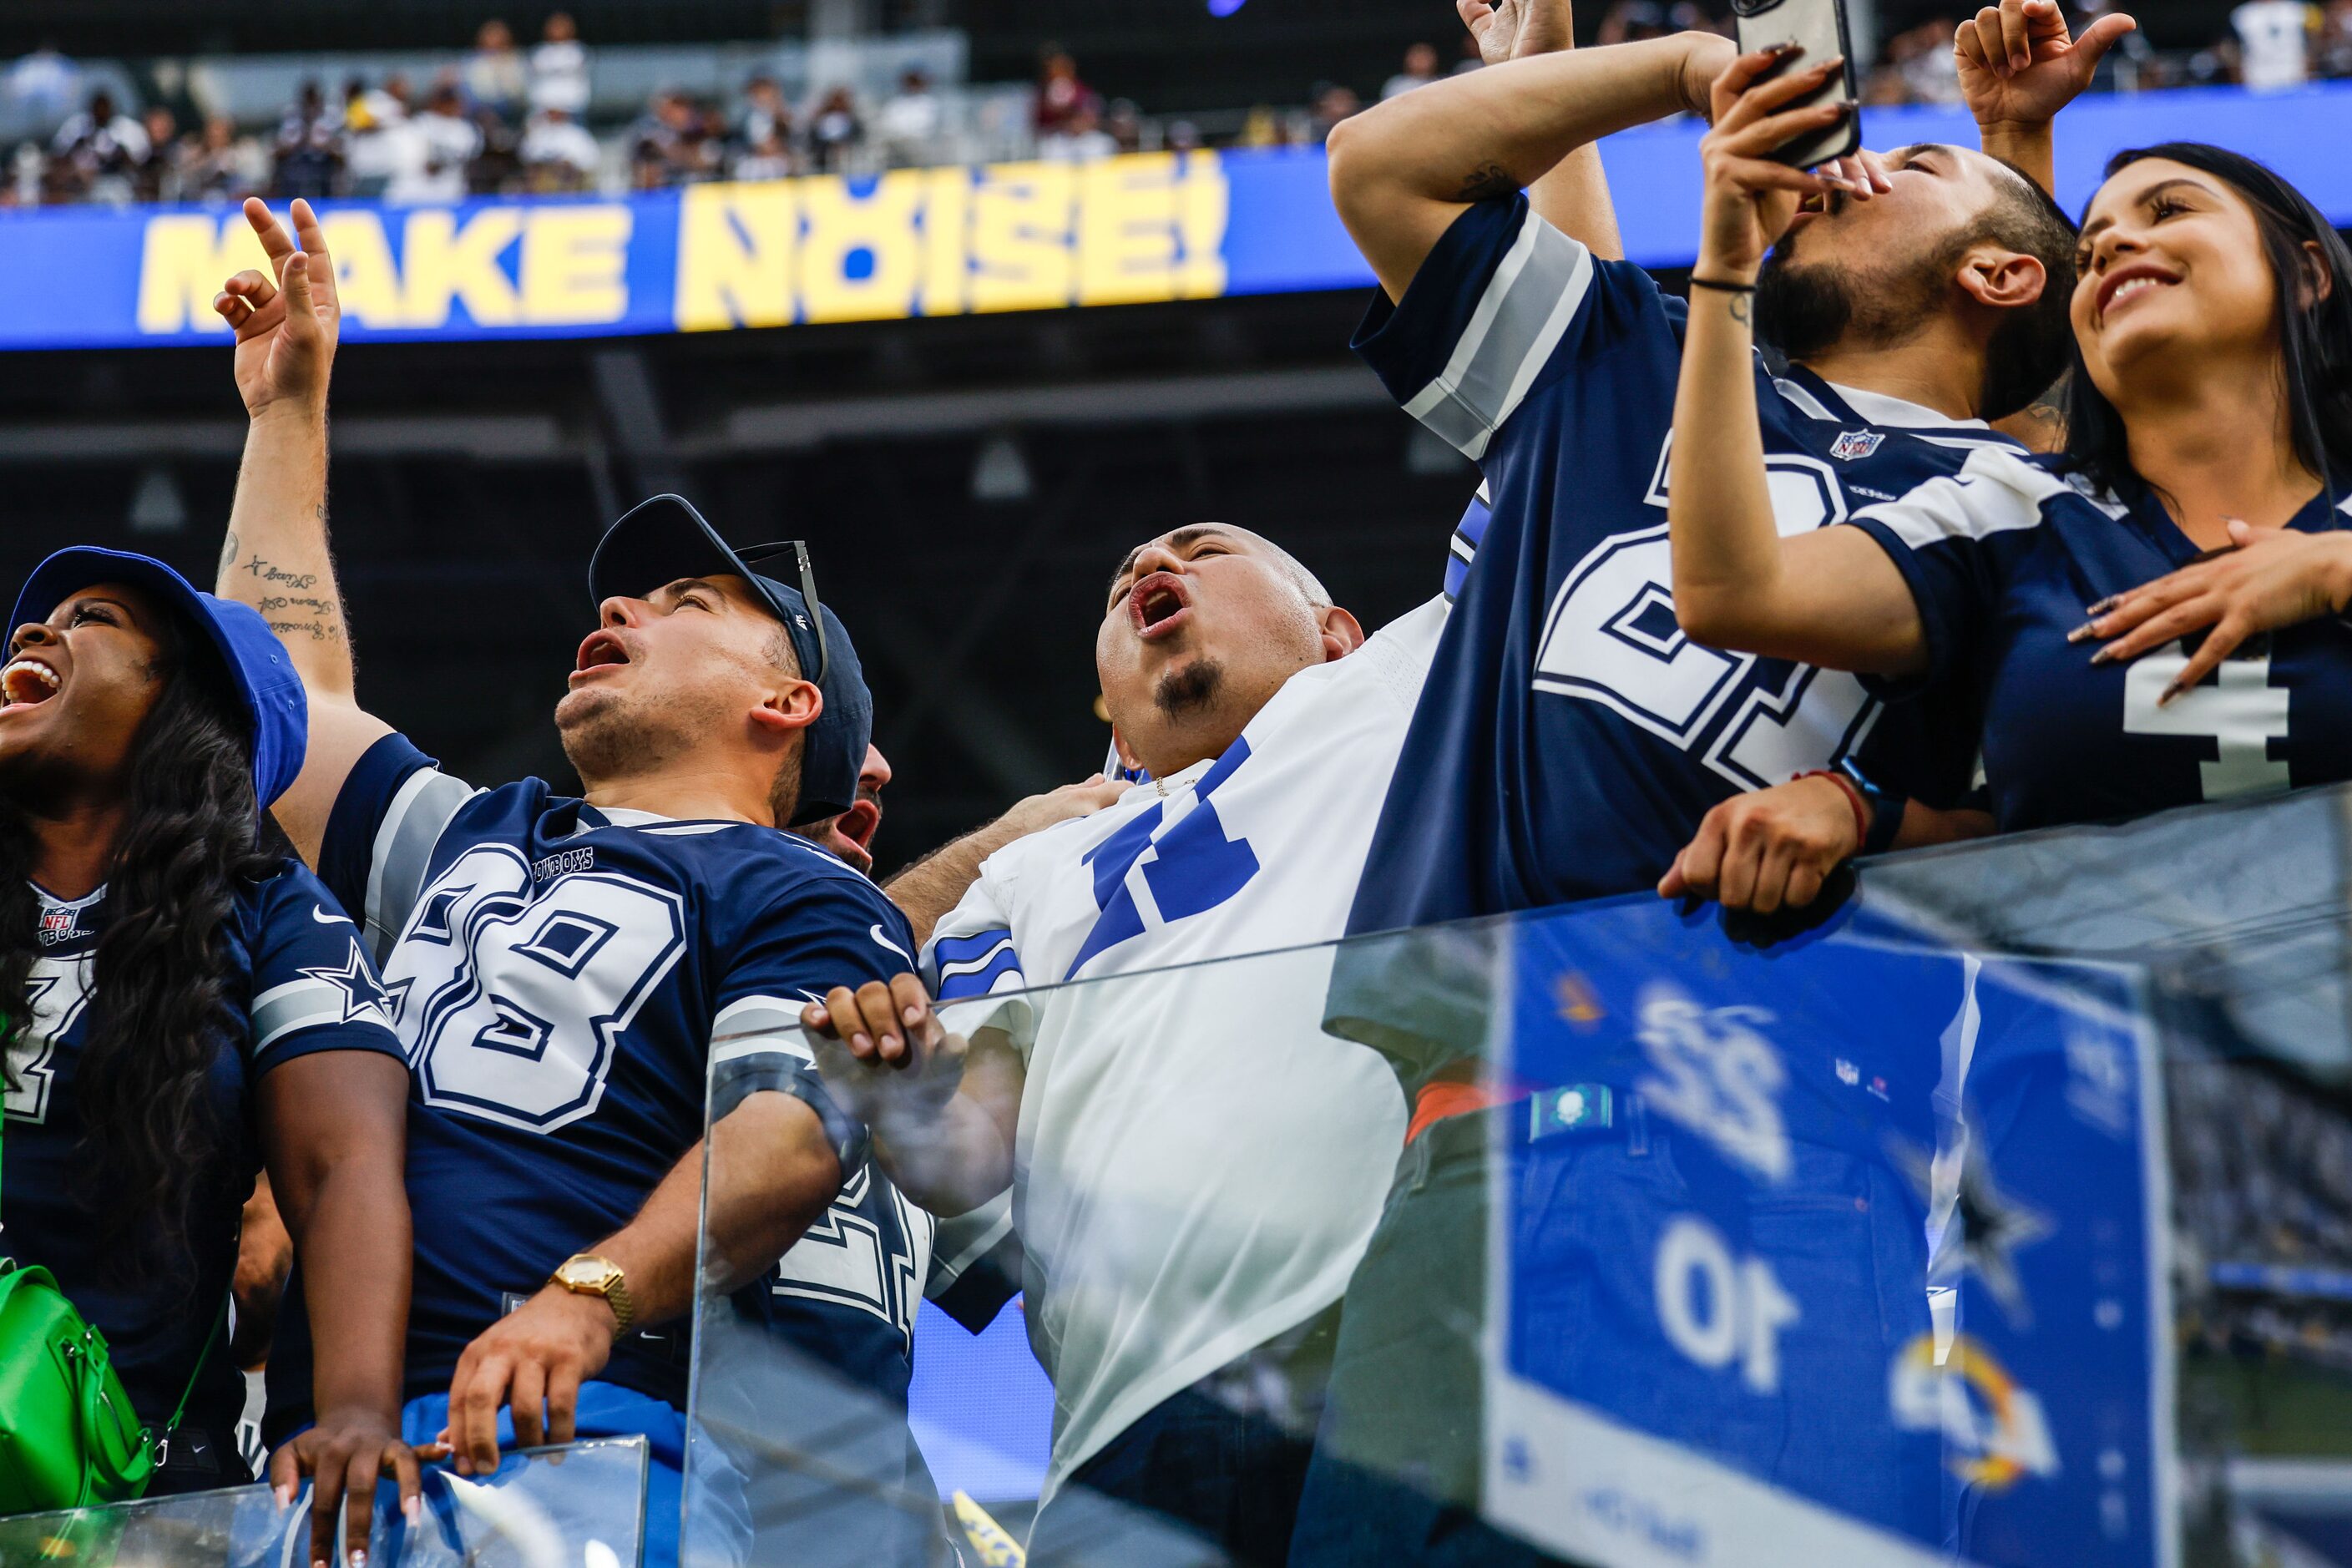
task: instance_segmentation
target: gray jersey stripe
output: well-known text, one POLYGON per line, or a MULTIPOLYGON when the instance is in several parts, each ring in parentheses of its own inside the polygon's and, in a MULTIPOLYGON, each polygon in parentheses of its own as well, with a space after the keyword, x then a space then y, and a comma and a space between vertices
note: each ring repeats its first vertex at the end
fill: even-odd
POLYGON ((265 1054, 277 1040, 305 1028, 345 1023, 347 994, 341 987, 326 981, 302 980, 274 986, 253 1000, 250 1012, 255 1055, 265 1054))
POLYGON ((422 889, 432 849, 456 814, 475 793, 461 782, 428 767, 412 775, 397 791, 380 825, 373 848, 364 910, 371 942, 379 962, 385 961, 422 889))
POLYGON ((1586 247, 1531 214, 1490 280, 1444 371, 1406 405, 1406 412, 1475 460, 1482 456, 1491 437, 1516 411, 1582 306, 1592 280, 1592 259, 1586 247))

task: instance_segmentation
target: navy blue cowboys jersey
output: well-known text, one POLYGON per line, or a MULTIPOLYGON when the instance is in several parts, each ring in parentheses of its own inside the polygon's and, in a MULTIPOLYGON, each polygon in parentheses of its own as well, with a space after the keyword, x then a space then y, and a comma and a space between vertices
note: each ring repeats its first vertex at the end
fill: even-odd
MULTIPOLYGON (((325 879, 350 900, 383 963, 394 1024, 413 1068, 406 1177, 416 1241, 406 1365, 407 1397, 446 1390, 463 1349, 506 1310, 540 1290, 559 1263, 625 1226, 704 1131, 707 1076, 721 1104, 761 1088, 795 1094, 817 1112, 843 1165, 844 1192, 768 1279, 740 1298, 807 1353, 903 1400, 915 1301, 929 1246, 929 1221, 864 1168, 865 1131, 838 1110, 821 1085, 797 1021, 806 998, 911 968, 914 944, 903 918, 872 884, 829 852, 798 837, 739 822, 674 820, 588 805, 533 779, 479 793, 450 777, 398 735, 381 740, 354 768, 332 810, 320 857, 325 879)), ((683 1324, 626 1335, 600 1378, 684 1406, 688 1367, 683 1324)), ((272 1357, 272 1429, 285 1426, 278 1373, 283 1351, 272 1357)))
MULTIPOLYGON (((2004 830, 2113 818, 2200 802, 2352 778, 2352 627, 2333 615, 2251 639, 2202 682, 2160 708, 2157 703, 2189 657, 2179 641, 2126 664, 2091 664, 2095 645, 2065 642, 2090 605, 2191 563, 2200 552, 2152 495, 2132 505, 2059 470, 2059 460, 1986 450, 1955 474, 1927 480, 1895 502, 1859 509, 1853 519, 1885 548, 1911 586, 1927 637, 1929 677, 1974 686, 1985 709, 1984 759, 1997 817, 2004 830)), ((2352 507, 2339 480, 2306 504, 2288 526, 2309 533, 2345 528, 2352 507)))
MULTIPOLYGON (((109 914, 105 888, 69 903, 41 895, 29 1026, 9 1049, 0 1251, 50 1269, 66 1293, 105 1336, 141 1420, 158 1424, 170 1415, 189 1383, 227 1296, 237 1254, 240 1210, 262 1161, 254 1093, 263 1074, 295 1058, 327 1050, 401 1051, 387 1025, 383 994, 355 927, 310 873, 290 859, 277 876, 238 890, 226 933, 233 966, 226 994, 244 1026, 222 1044, 207 1084, 220 1142, 206 1165, 184 1174, 191 1190, 188 1261, 178 1270, 142 1258, 125 1264, 121 1247, 101 1240, 86 1201, 106 1180, 79 1145, 85 1131, 77 1107, 76 1077, 90 1023, 96 951, 109 914)), ((227 1355, 225 1328, 189 1404, 186 1424, 204 1429, 221 1468, 216 1485, 243 1480, 231 1436, 244 1402, 243 1376, 227 1355)))
MULTIPOLYGON (((1699 647, 1683 636, 1673 615, 1666 510, 1667 458, 1685 310, 1635 265, 1600 261, 1512 197, 1465 208, 1422 266, 1401 305, 1377 298, 1355 344, 1405 409, 1482 466, 1491 519, 1475 503, 1453 545, 1456 562, 1473 553, 1395 775, 1349 923, 1354 931, 1395 928, 1633 890, 1655 883, 1711 806, 1737 792, 1780 784, 1805 770, 1847 764, 1887 788, 1944 807, 1959 803, 1973 777, 1975 716, 1941 700, 1890 712, 1852 676, 1699 647)), ((1822 526, 1958 466, 1970 451, 2006 437, 1894 399, 1839 390, 1800 369, 1775 380, 1759 363, 1759 396, 1774 503, 1783 532, 1822 526)))

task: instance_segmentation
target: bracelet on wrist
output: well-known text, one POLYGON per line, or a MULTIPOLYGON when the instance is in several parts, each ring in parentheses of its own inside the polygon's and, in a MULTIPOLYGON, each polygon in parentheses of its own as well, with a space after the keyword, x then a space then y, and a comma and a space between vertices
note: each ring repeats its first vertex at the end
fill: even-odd
POLYGON ((1734 294, 1754 294, 1757 290, 1757 285, 1752 282, 1743 283, 1729 280, 1703 278, 1694 275, 1688 280, 1690 287, 1734 294))
POLYGON ((1859 853, 1869 839, 1873 824, 1873 812, 1859 785, 1843 772, 1834 769, 1817 769, 1800 772, 1792 776, 1791 783, 1817 777, 1827 779, 1838 785, 1846 797, 1854 817, 1857 840, 1855 853, 1859 853))

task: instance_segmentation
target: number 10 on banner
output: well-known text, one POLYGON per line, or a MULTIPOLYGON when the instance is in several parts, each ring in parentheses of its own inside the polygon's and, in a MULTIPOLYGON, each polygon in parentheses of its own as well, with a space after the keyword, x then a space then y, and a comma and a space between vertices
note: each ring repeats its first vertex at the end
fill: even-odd
POLYGON ((1780 1383, 1779 1336, 1800 1319, 1798 1304, 1780 1285, 1767 1260, 1757 1257, 1738 1258, 1719 1233, 1703 1219, 1686 1214, 1671 1220, 1660 1239, 1653 1278, 1661 1329, 1675 1349, 1703 1368, 1721 1371, 1737 1362, 1743 1383, 1759 1395, 1774 1394, 1780 1383))

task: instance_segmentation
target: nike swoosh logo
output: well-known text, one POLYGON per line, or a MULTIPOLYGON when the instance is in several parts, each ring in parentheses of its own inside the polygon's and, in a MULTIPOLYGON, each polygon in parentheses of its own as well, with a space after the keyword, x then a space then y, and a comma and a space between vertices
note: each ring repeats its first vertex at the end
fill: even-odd
POLYGON ((869 927, 869 934, 876 942, 898 954, 912 965, 916 960, 905 949, 890 938, 877 922, 869 927))
POLYGON ((316 905, 310 907, 310 917, 317 922, 324 925, 343 924, 349 925, 353 923, 349 917, 339 913, 331 913, 316 905))

